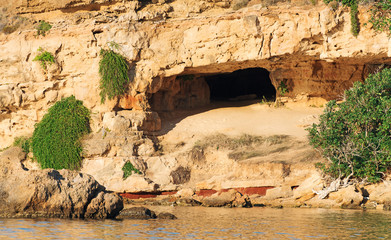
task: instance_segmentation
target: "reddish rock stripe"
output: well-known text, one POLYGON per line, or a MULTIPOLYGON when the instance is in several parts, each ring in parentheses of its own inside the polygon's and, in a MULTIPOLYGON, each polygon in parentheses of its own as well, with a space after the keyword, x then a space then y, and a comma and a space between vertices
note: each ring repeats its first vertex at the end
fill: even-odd
POLYGON ((177 191, 169 191, 165 192, 161 192, 161 195, 173 195, 177 193, 177 191))
POLYGON ((132 193, 121 193, 120 195, 125 198, 130 199, 150 198, 154 198, 160 195, 173 195, 178 192, 176 191, 169 191, 165 192, 149 193, 146 192, 132 193))
MULTIPOLYGON (((168 192, 147 193, 142 192, 136 193, 121 193, 120 195, 125 198, 130 199, 150 198, 154 198, 160 195, 173 195, 177 193, 177 191, 166 191, 168 192)), ((257 187, 237 188, 233 188, 237 191, 243 194, 252 195, 257 194, 262 196, 266 195, 266 191, 269 189, 274 188, 273 186, 265 186, 261 187, 257 187)), ((226 192, 230 190, 231 189, 223 189, 218 191, 213 189, 202 189, 194 193, 198 196, 200 196, 205 197, 210 196, 218 192, 226 192)))
POLYGON ((266 191, 269 189, 271 189, 275 187, 273 186, 265 186, 263 187, 254 187, 240 188, 236 188, 234 189, 243 194, 252 195, 257 194, 262 196, 266 195, 266 191))
POLYGON ((210 189, 202 189, 198 191, 195 194, 198 196, 203 196, 201 197, 210 196, 217 192, 216 190, 210 189))
POLYGON ((120 194, 123 198, 132 199, 149 198, 154 198, 159 194, 147 193, 122 193, 120 194))

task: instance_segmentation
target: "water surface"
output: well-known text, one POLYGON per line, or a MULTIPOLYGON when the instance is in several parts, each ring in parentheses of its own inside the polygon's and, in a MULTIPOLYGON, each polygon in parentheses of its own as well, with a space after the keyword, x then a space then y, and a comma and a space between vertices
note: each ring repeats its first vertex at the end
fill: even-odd
POLYGON ((191 207, 153 207, 157 212, 166 211, 174 214, 179 218, 175 220, 74 220, 52 219, 0 219, 0 239, 391 239, 391 213, 379 211, 341 210, 313 209, 280 209, 260 208, 242 209, 191 207))

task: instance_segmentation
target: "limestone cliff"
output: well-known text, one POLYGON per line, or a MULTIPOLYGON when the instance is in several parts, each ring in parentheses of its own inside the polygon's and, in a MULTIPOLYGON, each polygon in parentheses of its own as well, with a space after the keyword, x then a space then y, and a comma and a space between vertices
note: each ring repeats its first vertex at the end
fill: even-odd
MULTIPOLYGON (((348 9, 341 8, 334 10, 322 4, 316 6, 291 3, 281 3, 275 6, 254 3, 238 10, 232 10, 233 1, 154 1, 147 3, 140 1, 50 1, 40 1, 26 0, 13 3, 6 9, 13 15, 27 19, 25 25, 11 34, 0 34, 0 127, 1 148, 8 146, 14 137, 31 133, 35 123, 40 120, 49 106, 59 99, 73 94, 94 112, 94 130, 99 129, 103 114, 116 106, 123 109, 145 110, 152 106, 152 111, 173 110, 179 107, 190 107, 208 103, 207 85, 203 81, 204 75, 231 72, 240 69, 259 67, 269 70, 273 85, 277 87, 283 81, 289 89, 289 97, 304 93, 310 96, 318 96, 328 99, 340 97, 343 90, 351 86, 354 81, 361 80, 378 65, 387 63, 390 54, 388 37, 384 34, 375 33, 370 27, 362 24, 358 38, 351 35, 348 9), (114 41, 120 45, 120 51, 131 63, 131 85, 127 96, 119 101, 112 101, 102 105, 99 101, 99 77, 98 72, 99 50, 106 47, 109 41, 114 41), (54 54, 56 62, 43 72, 38 62, 33 61, 39 47, 54 54), (46 36, 36 36, 33 22, 45 19, 54 26, 46 36), (184 85, 178 75, 189 75, 194 77, 197 86, 190 89, 184 85), (191 94, 195 100, 188 99, 191 94)), ((359 17, 361 24, 368 18, 365 7, 361 7, 359 17)))
MULTIPOLYGON (((152 135, 161 128, 160 114, 209 104, 211 90, 208 81, 209 77, 244 69, 259 68, 267 72, 278 97, 284 95, 278 90, 282 83, 286 91, 284 96, 293 98, 308 97, 320 97, 328 100, 343 98, 343 91, 351 86, 353 82, 362 80, 370 73, 389 63, 391 48, 388 36, 384 33, 376 33, 367 22, 367 6, 360 6, 360 34, 355 38, 350 32, 350 16, 347 8, 333 9, 321 3, 314 5, 296 1, 273 4, 269 2, 253 0, 245 7, 240 7, 240 0, 177 0, 173 1, 157 0, 147 1, 71 0, 20 0, 3 3, 0 18, 0 70, 0 149, 11 145, 15 137, 31 135, 36 124, 54 102, 71 95, 83 101, 92 114, 92 134, 83 139, 85 160, 83 171, 91 174, 102 184, 114 191, 151 191, 174 190, 183 183, 202 189, 209 188, 232 188, 254 186, 284 186, 291 190, 299 185, 307 178, 320 178, 314 170, 313 162, 320 158, 304 143, 293 139, 290 146, 300 149, 296 162, 287 164, 282 161, 268 162, 264 159, 237 161, 227 157, 227 153, 208 152, 210 158, 204 159, 204 152, 189 152, 184 150, 175 154, 159 155, 159 147, 155 138, 145 138, 143 134, 152 135), (114 99, 101 105, 99 94, 99 49, 108 48, 111 41, 119 45, 118 51, 129 61, 131 82, 127 94, 120 99, 114 99), (55 56, 55 62, 45 70, 34 59, 40 47, 55 56), (122 166, 129 161, 143 171, 143 175, 122 180, 122 166), (38 35, 35 27, 42 19, 54 26, 44 36, 38 35), (220 176, 214 176, 217 167, 220 172, 220 176), (310 154, 311 162, 306 162, 310 154)), ((286 152, 281 154, 284 160, 293 158, 286 152)))

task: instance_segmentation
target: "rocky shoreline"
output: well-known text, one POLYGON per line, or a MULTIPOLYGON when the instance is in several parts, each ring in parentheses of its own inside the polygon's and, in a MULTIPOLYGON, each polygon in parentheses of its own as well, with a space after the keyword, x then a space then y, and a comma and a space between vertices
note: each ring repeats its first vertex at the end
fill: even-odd
POLYGON ((366 185, 351 185, 329 194, 328 199, 319 199, 313 191, 322 187, 324 183, 315 177, 308 179, 296 188, 286 187, 279 187, 264 189, 258 194, 247 194, 242 194, 247 189, 213 190, 196 192, 189 188, 182 189, 174 193, 155 195, 152 191, 147 199, 144 194, 137 198, 130 199, 131 194, 119 194, 106 191, 104 186, 100 185, 92 176, 74 171, 49 169, 43 170, 29 170, 24 166, 25 154, 21 148, 13 147, 4 151, 0 157, 1 170, 0 175, 0 218, 63 218, 102 219, 111 218, 124 219, 128 218, 135 219, 176 219, 168 213, 155 214, 148 209, 140 206, 164 205, 175 206, 235 207, 269 207, 280 208, 285 207, 326 208, 373 209, 379 209, 390 210, 391 200, 391 190, 389 181, 385 180, 381 183, 366 185), (124 205, 133 207, 124 209, 124 205))

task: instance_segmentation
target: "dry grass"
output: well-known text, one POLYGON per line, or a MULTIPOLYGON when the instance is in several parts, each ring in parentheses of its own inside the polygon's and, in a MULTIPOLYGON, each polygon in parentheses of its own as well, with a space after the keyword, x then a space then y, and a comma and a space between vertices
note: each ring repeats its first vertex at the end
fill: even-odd
POLYGON ((289 150, 292 146, 292 141, 290 141, 290 137, 286 135, 275 135, 266 137, 249 135, 247 134, 241 135, 240 137, 232 138, 223 134, 216 134, 204 138, 204 139, 197 141, 190 152, 193 154, 202 152, 203 154, 207 149, 218 150, 229 150, 228 157, 237 161, 245 160, 250 158, 257 157, 266 156, 270 154, 282 152, 289 150))
POLYGON ((249 0, 234 0, 232 4, 232 9, 236 11, 237 10, 238 10, 247 6, 249 2, 249 0))

